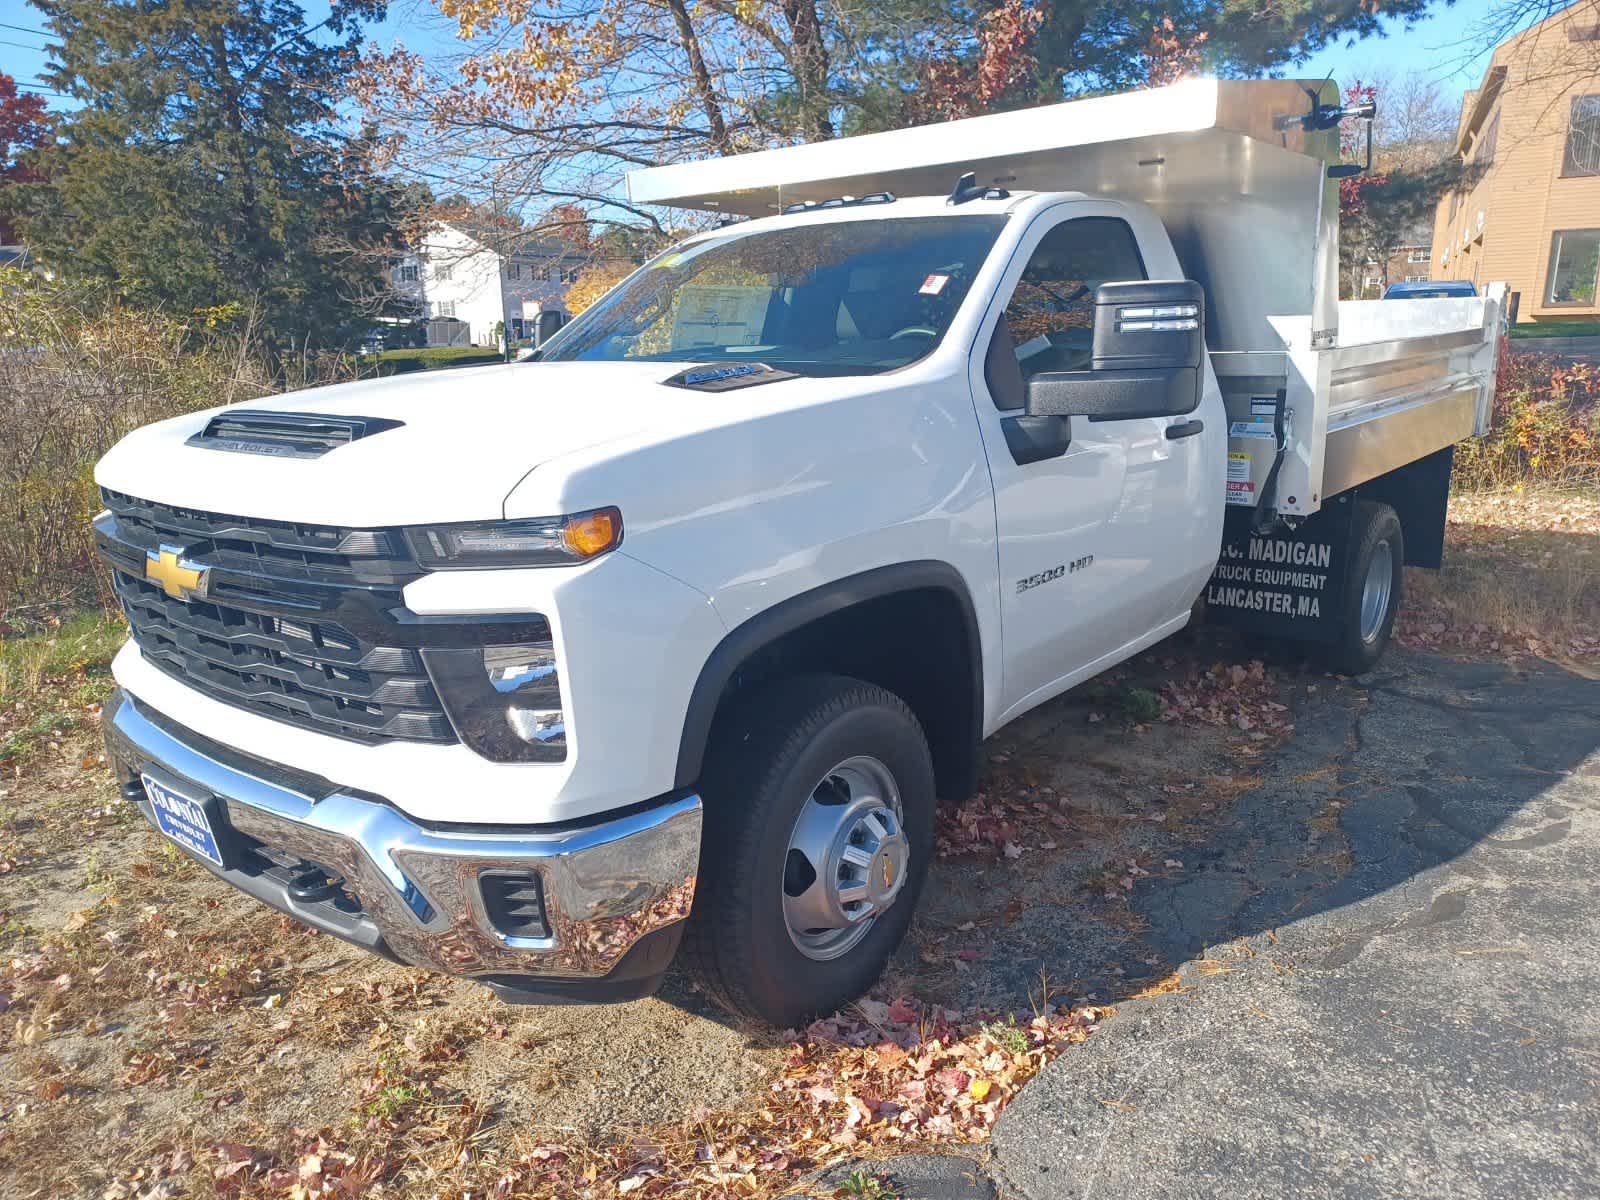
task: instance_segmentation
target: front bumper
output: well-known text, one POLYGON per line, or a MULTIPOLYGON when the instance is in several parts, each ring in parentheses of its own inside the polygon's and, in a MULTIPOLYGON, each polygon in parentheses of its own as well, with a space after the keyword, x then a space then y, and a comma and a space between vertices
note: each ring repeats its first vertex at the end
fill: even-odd
POLYGON ((109 756, 129 797, 155 822, 139 778, 146 773, 196 800, 214 800, 225 866, 204 865, 240 889, 306 923, 398 961, 479 979, 512 1000, 536 1001, 629 999, 652 991, 676 949, 694 895, 703 814, 697 795, 678 796, 580 827, 424 827, 375 797, 226 748, 161 716, 125 692, 118 692, 102 717, 109 756), (536 936, 506 932, 491 913, 481 882, 483 875, 530 872, 542 894, 544 920, 536 936), (308 874, 328 886, 306 886, 308 874))

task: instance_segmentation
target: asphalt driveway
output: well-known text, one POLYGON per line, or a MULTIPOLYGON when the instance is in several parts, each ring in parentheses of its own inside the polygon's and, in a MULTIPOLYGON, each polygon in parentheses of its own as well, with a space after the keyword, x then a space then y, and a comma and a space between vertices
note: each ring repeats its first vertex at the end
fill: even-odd
POLYGON ((1600 682, 1539 662, 1467 661, 1393 649, 1384 669, 1355 688, 1325 689, 1296 713, 1296 736, 1272 756, 1262 784, 1237 800, 1226 822, 1177 878, 1146 880, 1132 895, 1150 948, 1180 968, 1165 986, 1125 1000, 1088 1044, 1056 1061, 1004 1112, 984 1161, 911 1158, 884 1163, 887 1178, 903 1200, 999 1195, 1039 1200, 1098 1197, 1597 1197, 1600 1186, 1600 682))

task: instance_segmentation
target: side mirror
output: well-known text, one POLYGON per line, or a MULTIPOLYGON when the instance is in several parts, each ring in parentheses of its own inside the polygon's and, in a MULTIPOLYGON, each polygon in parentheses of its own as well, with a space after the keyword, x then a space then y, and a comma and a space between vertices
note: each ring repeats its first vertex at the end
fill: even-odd
POLYGON ((1092 420, 1114 420, 1179 415, 1192 411, 1199 404, 1204 350, 1204 294, 1199 284, 1191 281, 1144 281, 1102 284, 1096 291, 1091 364, 1088 371, 1043 372, 1032 377, 1027 386, 1028 415, 1085 416, 1092 420))

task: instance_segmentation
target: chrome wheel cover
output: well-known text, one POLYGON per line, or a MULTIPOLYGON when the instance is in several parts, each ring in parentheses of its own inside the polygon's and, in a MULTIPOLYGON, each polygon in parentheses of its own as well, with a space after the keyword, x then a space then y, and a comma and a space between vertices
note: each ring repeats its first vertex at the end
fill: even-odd
POLYGON ((1377 639, 1389 608, 1393 582, 1393 548, 1386 539, 1375 546, 1363 584, 1360 614, 1360 637, 1369 644, 1377 639))
POLYGON ((909 845, 902 823, 902 803, 894 777, 882 762, 869 756, 855 756, 833 767, 811 790, 791 830, 782 883, 783 910, 788 933, 795 947, 812 960, 829 961, 850 952, 869 932, 878 917, 893 904, 908 877, 909 845))

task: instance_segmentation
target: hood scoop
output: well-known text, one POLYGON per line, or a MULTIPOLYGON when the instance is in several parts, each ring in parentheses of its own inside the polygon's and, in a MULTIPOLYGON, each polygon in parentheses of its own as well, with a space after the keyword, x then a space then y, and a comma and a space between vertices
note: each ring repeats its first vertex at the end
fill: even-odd
POLYGON ((186 445, 218 451, 298 458, 318 458, 332 450, 360 439, 403 425, 401 421, 383 418, 253 410, 241 410, 221 413, 213 417, 203 429, 186 440, 186 445))

